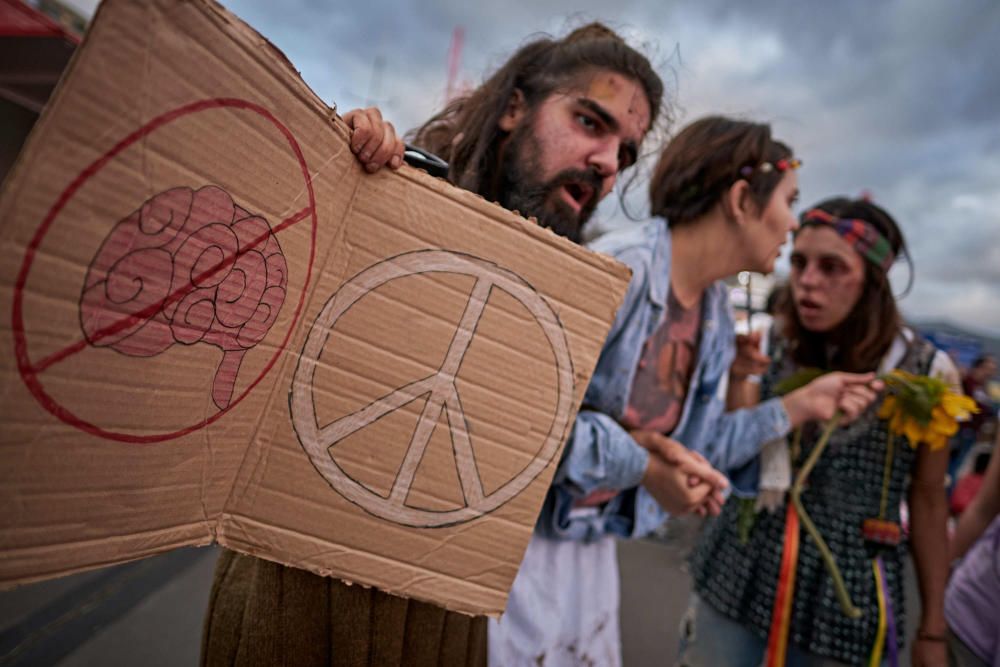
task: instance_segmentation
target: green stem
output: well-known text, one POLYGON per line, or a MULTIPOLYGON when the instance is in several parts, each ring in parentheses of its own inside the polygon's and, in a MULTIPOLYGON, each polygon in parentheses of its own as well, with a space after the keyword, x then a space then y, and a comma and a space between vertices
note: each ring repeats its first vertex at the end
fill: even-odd
POLYGON ((790 497, 803 525, 808 533, 813 539, 832 578, 836 595, 844 614, 850 618, 859 618, 862 614, 861 610, 854 606, 832 553, 806 511, 801 500, 802 489, 810 474, 826 447, 830 437, 843 415, 838 411, 826 424, 819 440, 804 464, 790 491, 790 497))

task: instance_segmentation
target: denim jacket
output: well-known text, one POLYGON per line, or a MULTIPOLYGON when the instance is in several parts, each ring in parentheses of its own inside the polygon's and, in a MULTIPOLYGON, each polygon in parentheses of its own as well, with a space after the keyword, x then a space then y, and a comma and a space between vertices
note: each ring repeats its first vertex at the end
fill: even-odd
MULTIPOLYGON (((609 333, 539 519, 537 530, 546 537, 591 541, 608 534, 629 537, 645 536, 663 523, 668 516, 640 484, 650 456, 619 423, 626 408, 643 344, 664 319, 670 280, 670 233, 663 219, 655 219, 640 226, 603 236, 593 243, 590 249, 610 255, 631 267, 633 275, 624 300, 609 333), (573 502, 598 489, 623 490, 597 511, 571 512, 573 502)), ((779 399, 772 399, 752 408, 727 413, 725 408, 729 368, 735 356, 734 323, 725 284, 720 281, 707 288, 702 299, 702 324, 696 364, 677 426, 670 436, 704 456, 715 467, 729 476, 735 491, 753 492, 757 483, 757 455, 764 442, 786 435, 790 429, 789 419, 779 399)))

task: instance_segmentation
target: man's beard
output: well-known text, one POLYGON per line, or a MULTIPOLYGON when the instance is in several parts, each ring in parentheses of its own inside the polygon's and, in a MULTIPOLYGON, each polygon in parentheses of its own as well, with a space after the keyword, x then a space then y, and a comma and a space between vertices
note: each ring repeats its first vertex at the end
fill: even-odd
POLYGON ((559 235, 579 243, 584 225, 593 213, 600 198, 602 179, 594 170, 567 169, 560 172, 546 182, 542 182, 538 176, 540 170, 540 148, 533 134, 531 123, 524 123, 511 136, 501 158, 501 180, 498 196, 499 203, 509 210, 515 210, 527 217, 535 217, 541 226, 549 228, 559 235), (591 196, 577 213, 561 197, 558 191, 566 183, 582 183, 591 187, 591 196))

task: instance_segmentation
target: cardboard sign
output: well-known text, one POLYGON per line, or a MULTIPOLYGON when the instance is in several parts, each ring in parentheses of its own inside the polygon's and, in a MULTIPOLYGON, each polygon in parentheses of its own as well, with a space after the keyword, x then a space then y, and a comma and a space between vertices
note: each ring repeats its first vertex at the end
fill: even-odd
POLYGON ((565 439, 627 282, 628 271, 478 197, 414 169, 365 174, 348 148, 349 131, 266 40, 219 6, 205 1, 110 2, 103 3, 89 34, 36 128, 0 199, 0 374, 0 550, 0 581, 6 584, 42 579, 214 541, 232 549, 471 613, 501 612, 565 439))

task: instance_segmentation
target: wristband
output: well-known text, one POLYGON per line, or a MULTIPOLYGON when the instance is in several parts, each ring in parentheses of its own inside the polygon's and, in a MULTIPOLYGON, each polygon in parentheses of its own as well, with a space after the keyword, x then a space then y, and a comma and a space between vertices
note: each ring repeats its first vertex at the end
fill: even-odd
POLYGON ((921 641, 926 641, 943 643, 947 643, 947 637, 944 635, 935 634, 927 632, 923 630, 918 630, 917 635, 917 639, 921 641))

